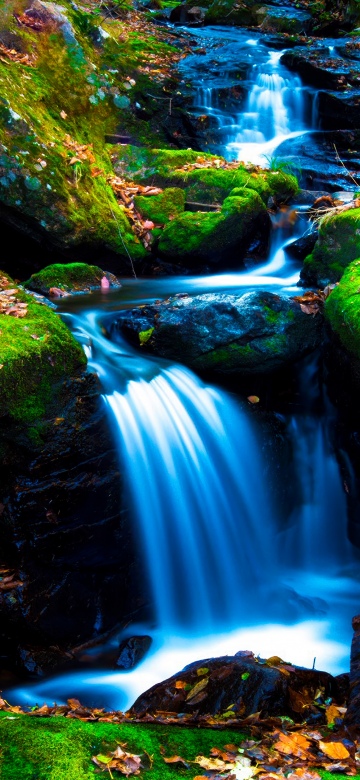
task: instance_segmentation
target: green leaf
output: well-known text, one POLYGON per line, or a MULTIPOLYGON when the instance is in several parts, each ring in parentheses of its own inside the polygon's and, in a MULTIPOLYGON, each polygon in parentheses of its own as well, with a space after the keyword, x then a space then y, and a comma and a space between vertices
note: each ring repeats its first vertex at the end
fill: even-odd
POLYGON ((246 672, 241 675, 241 679, 245 681, 246 680, 250 677, 250 672, 246 672))
POLYGON ((201 667, 197 669, 197 674, 198 676, 202 676, 208 674, 209 670, 209 668, 205 667, 201 667))
POLYGON ((111 762, 112 761, 112 757, 109 757, 102 754, 98 754, 96 757, 97 761, 98 761, 101 763, 107 764, 111 762))

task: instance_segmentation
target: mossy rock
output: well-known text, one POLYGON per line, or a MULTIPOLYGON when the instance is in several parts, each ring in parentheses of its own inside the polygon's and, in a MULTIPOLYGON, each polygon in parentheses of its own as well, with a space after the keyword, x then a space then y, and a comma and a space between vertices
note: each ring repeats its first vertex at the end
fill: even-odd
POLYGON ((325 317, 332 330, 338 337, 343 347, 360 361, 360 258, 350 264, 345 270, 341 279, 340 283, 336 286, 327 299, 325 305, 325 317))
POLYGON ((39 272, 32 275, 24 284, 26 288, 41 294, 47 295, 52 287, 74 292, 87 291, 92 288, 99 288, 101 284, 101 279, 105 276, 112 285, 118 285, 116 277, 104 271, 97 266, 80 263, 76 263, 62 264, 58 263, 47 266, 39 272))
MULTIPOLYGON (((63 382, 67 377, 79 374, 86 364, 86 359, 83 351, 59 316, 47 306, 36 302, 32 296, 20 290, 9 280, 8 288, 16 289, 16 301, 27 304, 27 315, 20 318, 0 313, 0 383, 1 415, 9 415, 12 419, 27 425, 40 422, 50 405, 54 403, 63 382)), ((5 279, 5 273, 0 275, 5 279)))
POLYGON ((152 305, 125 313, 118 319, 118 325, 125 337, 142 348, 165 359, 180 362, 197 371, 218 374, 238 375, 263 374, 272 372, 287 364, 299 359, 319 346, 323 336, 323 320, 321 316, 311 317, 302 312, 300 306, 289 298, 264 291, 256 291, 239 295, 212 293, 191 297, 174 298, 159 305, 152 305), (149 333, 149 339, 144 343, 141 338, 144 333, 149 333))
POLYGON ((143 217, 152 221, 157 224, 164 225, 170 220, 178 216, 184 211, 185 199, 185 192, 180 188, 166 188, 161 194, 154 196, 135 196, 134 201, 135 207, 143 217))
POLYGON ((311 254, 305 258, 304 266, 300 275, 305 284, 311 284, 323 287, 328 284, 340 281, 345 268, 354 260, 360 257, 360 208, 355 208, 324 218, 319 226, 319 237, 311 254))
POLYGON ((229 197, 225 199, 220 212, 185 212, 168 224, 161 235, 158 246, 159 255, 170 262, 181 262, 184 266, 192 267, 201 264, 225 262, 235 265, 239 264, 255 232, 262 233, 269 229, 269 218, 263 202, 257 193, 245 189, 236 197, 229 197))
POLYGON ((257 11, 262 5, 252 0, 245 0, 241 5, 232 0, 213 0, 205 16, 205 22, 208 24, 220 24, 246 26, 258 25, 257 16, 257 11))
POLYGON ((2 40, 6 37, 15 53, 19 51, 19 62, 3 57, 0 63, 0 203, 1 217, 37 239, 51 243, 63 250, 73 249, 82 244, 97 251, 103 247, 109 248, 119 256, 119 271, 130 270, 129 254, 135 263, 147 256, 146 250, 133 231, 123 207, 117 201, 108 180, 113 171, 105 137, 115 133, 121 121, 122 132, 141 142, 154 144, 155 139, 164 138, 161 131, 156 133, 150 122, 138 122, 135 106, 139 94, 150 92, 156 95, 164 88, 154 83, 152 75, 139 71, 147 54, 167 58, 175 50, 143 28, 140 37, 137 30, 115 18, 100 19, 101 27, 95 23, 100 18, 65 0, 59 6, 38 2, 41 13, 55 13, 59 23, 46 26, 41 33, 26 25, 18 25, 14 16, 14 4, 12 0, 1 11, 2 40), (118 39, 126 33, 126 42, 119 46, 118 39), (133 87, 128 80, 129 76, 135 76, 133 87))
POLYGON ((270 196, 278 203, 286 202, 296 195, 299 189, 296 177, 280 171, 261 170, 253 166, 247 167, 240 163, 235 167, 227 168, 225 160, 221 157, 189 150, 143 149, 130 146, 117 148, 112 157, 115 170, 121 177, 127 169, 136 182, 155 184, 162 187, 179 187, 185 190, 187 200, 208 203, 222 203, 225 198, 229 196, 234 188, 245 188, 256 191, 266 205, 270 196), (195 163, 204 167, 191 168, 195 163), (205 167, 207 163, 212 167, 205 167))

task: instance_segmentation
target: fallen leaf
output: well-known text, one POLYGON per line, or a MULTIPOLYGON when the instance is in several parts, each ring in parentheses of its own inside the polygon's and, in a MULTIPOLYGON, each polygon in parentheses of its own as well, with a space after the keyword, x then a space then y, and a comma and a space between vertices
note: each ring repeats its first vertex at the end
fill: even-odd
POLYGON ((260 402, 260 398, 257 396, 255 395, 251 395, 247 397, 247 399, 250 403, 255 404, 259 403, 260 402))
POLYGON ((320 741, 319 746, 320 750, 327 756, 332 759, 342 759, 350 757, 350 753, 349 752, 342 742, 326 742, 320 741))
POLYGON ((274 748, 285 755, 292 755, 305 760, 308 757, 306 752, 310 746, 310 742, 305 737, 300 734, 295 734, 287 735, 280 732, 278 742, 275 743, 274 748))
POLYGON ((209 681, 209 678, 204 678, 194 685, 187 695, 186 700, 187 701, 188 701, 192 699, 206 687, 209 681))
POLYGON ((189 767, 189 763, 184 760, 181 756, 175 755, 174 756, 168 757, 163 756, 163 759, 165 763, 170 764, 181 764, 185 766, 187 768, 189 767))

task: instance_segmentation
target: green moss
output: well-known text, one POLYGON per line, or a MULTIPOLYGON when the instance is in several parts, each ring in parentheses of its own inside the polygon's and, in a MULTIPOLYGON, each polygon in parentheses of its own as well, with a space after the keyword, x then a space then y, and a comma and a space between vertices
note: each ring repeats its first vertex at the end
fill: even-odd
POLYGON ((227 371, 238 368, 240 361, 245 369, 257 364, 257 354, 248 343, 244 346, 234 342, 223 347, 219 348, 200 356, 193 361, 193 366, 200 370, 214 370, 218 368, 222 371, 227 371))
POLYGON ((134 198, 135 207, 140 213, 144 217, 153 221, 154 223, 164 225, 171 219, 175 218, 184 211, 185 198, 185 194, 183 190, 179 188, 166 188, 162 193, 156 196, 138 196, 134 198))
POLYGON ((263 218, 266 214, 266 210, 259 196, 250 190, 242 190, 242 196, 225 198, 220 212, 186 212, 175 219, 164 229, 158 245, 159 253, 166 258, 177 259, 185 263, 207 262, 213 258, 228 257, 247 239, 258 218, 263 218))
POLYGON ((311 255, 305 258, 303 276, 314 283, 323 285, 339 281, 345 268, 354 260, 360 256, 360 209, 351 209, 324 219, 320 224, 318 240, 311 255))
MULTIPOLYGON (((8 414, 14 419, 28 425, 42 418, 48 406, 54 401, 64 379, 79 371, 86 363, 84 353, 66 326, 54 312, 46 306, 38 303, 29 295, 19 291, 17 299, 28 304, 27 315, 20 319, 0 313, 0 393, 2 414, 8 414)), ((29 434, 36 439, 39 435, 39 429, 36 425, 29 434)))
POLYGON ((28 281, 23 284, 27 288, 39 292, 49 292, 51 287, 57 287, 66 290, 82 290, 88 287, 99 286, 104 273, 98 266, 90 265, 83 263, 71 263, 67 264, 54 264, 47 266, 39 272, 32 275, 28 281))
POLYGON ((266 205, 270 196, 281 202, 288 200, 299 191, 296 177, 281 171, 260 170, 240 164, 235 168, 225 168, 219 167, 226 162, 211 154, 203 154, 190 150, 178 150, 140 149, 129 146, 113 153, 114 166, 121 176, 128 169, 136 181, 149 182, 164 187, 178 186, 186 190, 186 200, 208 203, 222 203, 225 198, 232 194, 233 188, 250 189, 259 194, 266 205), (196 163, 199 158, 204 162, 219 161, 219 166, 198 168, 187 170, 184 166, 196 163))
POLYGON ((154 330, 153 326, 147 330, 139 332, 138 337, 139 335, 139 341, 141 346, 147 343, 150 339, 154 330))
POLYGON ((142 770, 140 777, 152 780, 170 780, 188 776, 188 770, 165 764, 160 753, 160 745, 164 747, 167 755, 179 754, 186 760, 193 761, 198 754, 209 755, 211 747, 216 746, 222 748, 229 743, 239 744, 243 737, 238 731, 213 731, 208 729, 186 728, 174 726, 168 727, 156 725, 89 723, 60 718, 34 718, 30 716, 15 716, 7 717, 7 713, 0 713, 0 743, 2 747, 0 758, 0 780, 88 780, 97 778, 96 769, 91 760, 92 756, 101 753, 106 753, 115 749, 118 743, 126 743, 129 751, 139 754, 147 752, 148 756, 153 756, 153 765, 151 770, 142 770))
POLYGON ((256 9, 260 6, 252 0, 246 0, 239 5, 232 0, 213 0, 206 14, 205 21, 209 24, 234 24, 242 26, 246 26, 257 25, 256 9))
POLYGON ((350 352, 360 358, 360 258, 350 264, 345 270, 338 286, 332 291, 325 304, 325 316, 335 334, 336 333, 344 347, 350 352))

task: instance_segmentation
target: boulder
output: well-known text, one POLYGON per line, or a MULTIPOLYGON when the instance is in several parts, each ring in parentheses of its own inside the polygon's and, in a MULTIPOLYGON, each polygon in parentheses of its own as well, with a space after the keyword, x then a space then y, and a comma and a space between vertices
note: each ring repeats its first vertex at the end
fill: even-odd
POLYGON ((340 341, 341 345, 352 357, 353 364, 357 366, 358 381, 360 377, 359 365, 360 357, 360 298, 359 294, 360 284, 360 258, 351 263, 345 270, 339 283, 327 298, 325 306, 325 317, 332 331, 340 341))
POLYGON ((123 640, 119 646, 119 654, 116 663, 116 669, 125 670, 131 669, 138 665, 147 653, 152 643, 152 640, 150 636, 145 635, 143 636, 133 636, 123 640))
POLYGON ((156 355, 183 363, 196 370, 226 374, 246 374, 267 373, 299 358, 319 345, 322 335, 322 317, 305 315, 296 301, 269 292, 257 291, 240 294, 205 294, 193 297, 176 297, 168 301, 127 312, 118 320, 116 325, 126 337, 156 355))
POLYGON ((59 297, 61 293, 88 292, 92 289, 99 289, 102 285, 102 280, 106 279, 106 287, 120 287, 120 284, 115 276, 107 272, 105 272, 97 266, 89 265, 85 263, 71 263, 65 264, 57 263, 45 267, 39 272, 32 275, 24 284, 25 288, 43 295, 55 294, 55 297, 59 297), (57 295, 53 292, 57 290, 57 295))
POLYGON ((135 702, 130 710, 131 715, 142 716, 160 711, 165 716, 166 712, 191 714, 197 717, 203 715, 225 715, 225 719, 230 717, 245 718, 259 711, 261 717, 278 715, 283 717, 287 716, 298 722, 316 717, 321 722, 324 718, 324 710, 319 709, 328 696, 342 703, 335 679, 325 672, 295 667, 274 656, 266 661, 256 658, 250 651, 243 651, 235 655, 198 661, 188 666, 182 671, 144 692, 135 702), (315 695, 320 688, 323 696, 318 701, 319 707, 314 704, 315 695))
POLYGON ((344 724, 351 731, 354 736, 360 734, 360 615, 356 615, 352 621, 352 625, 354 632, 351 646, 350 667, 350 693, 348 707, 345 715, 344 724))
POLYGON ((360 208, 350 208, 341 212, 324 217, 319 227, 319 236, 312 253, 305 258, 304 264, 301 274, 301 280, 307 285, 314 285, 322 287, 340 280, 345 269, 351 262, 360 257, 360 208))
POLYGON ((263 30, 276 31, 280 33, 295 34, 307 33, 310 29, 312 20, 311 14, 306 11, 298 9, 292 6, 286 6, 282 8, 269 5, 263 5, 258 10, 256 15, 258 24, 260 24, 263 30))
POLYGON ((270 221, 266 208, 259 195, 253 191, 244 189, 239 189, 236 196, 225 198, 220 212, 186 212, 176 218, 166 226, 160 237, 158 248, 159 256, 168 261, 182 264, 187 267, 194 268, 207 264, 216 265, 220 263, 238 268, 254 236, 264 236, 264 241, 268 238, 270 230, 270 221))

